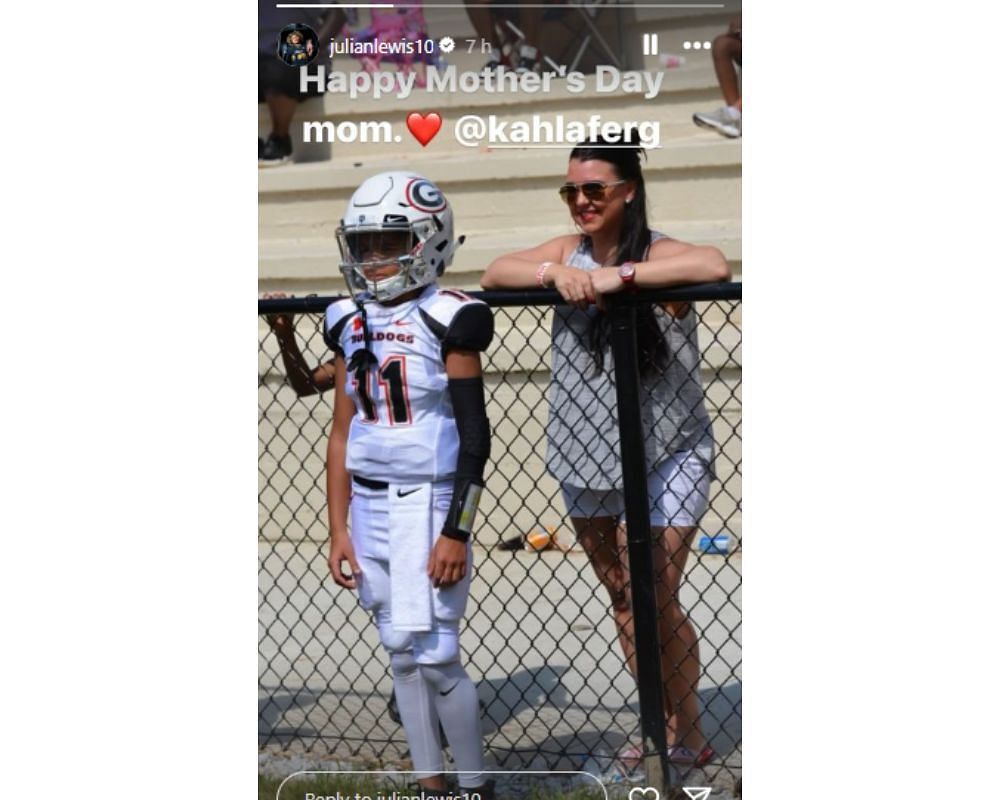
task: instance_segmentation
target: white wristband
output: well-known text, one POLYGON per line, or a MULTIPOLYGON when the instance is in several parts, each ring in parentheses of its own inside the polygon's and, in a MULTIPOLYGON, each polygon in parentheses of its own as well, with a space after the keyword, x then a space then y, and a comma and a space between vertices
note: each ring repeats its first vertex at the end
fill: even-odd
POLYGON ((537 285, 541 288, 545 288, 544 279, 546 273, 549 268, 554 265, 554 262, 548 261, 544 261, 539 267, 536 273, 536 279, 537 285))

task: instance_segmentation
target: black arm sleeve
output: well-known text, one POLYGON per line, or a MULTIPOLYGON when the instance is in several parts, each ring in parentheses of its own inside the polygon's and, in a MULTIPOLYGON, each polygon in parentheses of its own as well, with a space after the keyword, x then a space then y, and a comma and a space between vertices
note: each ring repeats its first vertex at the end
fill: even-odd
POLYGON ((459 435, 459 450, 452 501, 442 534, 461 541, 467 541, 471 534, 471 520, 467 517, 463 521, 463 515, 470 511, 474 516, 475 508, 469 509, 469 504, 478 504, 478 493, 484 484, 484 472, 490 453, 490 425, 486 414, 483 381, 481 377, 450 380, 448 386, 459 435))

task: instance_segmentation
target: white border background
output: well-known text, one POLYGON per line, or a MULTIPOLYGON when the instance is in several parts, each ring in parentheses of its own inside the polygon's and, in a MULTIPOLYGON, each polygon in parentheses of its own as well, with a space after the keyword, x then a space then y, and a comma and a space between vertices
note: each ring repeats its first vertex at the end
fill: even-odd
MULTIPOLYGON (((997 737, 990 727, 998 714, 992 641, 997 527, 991 512, 997 443, 993 367, 997 163, 993 138, 991 21, 975 8, 778 3, 748 7, 744 157, 745 368, 745 798, 985 797, 995 780, 978 767, 997 737)), ((217 3, 46 8, 52 19, 18 19, 17 30, 51 32, 52 63, 15 44, 3 57, 9 86, 5 176, 8 374, 4 553, 5 664, 10 796, 123 794, 140 791, 143 798, 246 798, 256 791, 256 541, 245 534, 256 526, 256 174, 248 132, 256 128, 253 75, 254 11, 217 3), (214 65, 197 63, 202 40, 224 53, 214 65)))
POLYGON ((851 3, 815 5, 783 2, 749 6, 743 22, 749 41, 744 131, 745 399, 744 524, 749 545, 744 557, 745 798, 934 798, 991 796, 994 779, 973 766, 996 739, 997 704, 990 628, 997 546, 990 505, 996 469, 996 396, 991 385, 996 256, 986 234, 995 228, 997 161, 989 132, 968 122, 967 111, 987 102, 979 77, 995 74, 989 50, 974 44, 993 25, 974 6, 851 3))
POLYGON ((24 4, 9 21, 12 33, 3 57, 8 90, 4 180, 6 297, 13 312, 6 320, 5 500, 2 605, 4 611, 5 797, 247 798, 256 796, 256 541, 256 419, 256 167, 252 160, 257 111, 254 93, 256 8, 218 3, 177 2, 168 4, 107 3, 38 8, 24 4), (42 44, 53 48, 45 59, 37 56, 42 44))

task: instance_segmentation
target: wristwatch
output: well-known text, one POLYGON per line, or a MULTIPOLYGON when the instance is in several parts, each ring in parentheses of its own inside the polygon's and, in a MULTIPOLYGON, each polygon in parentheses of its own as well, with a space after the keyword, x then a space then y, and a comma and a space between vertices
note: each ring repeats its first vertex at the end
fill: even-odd
POLYGON ((634 262, 626 262, 619 266, 617 272, 618 276, 626 287, 634 288, 635 284, 636 270, 634 262))

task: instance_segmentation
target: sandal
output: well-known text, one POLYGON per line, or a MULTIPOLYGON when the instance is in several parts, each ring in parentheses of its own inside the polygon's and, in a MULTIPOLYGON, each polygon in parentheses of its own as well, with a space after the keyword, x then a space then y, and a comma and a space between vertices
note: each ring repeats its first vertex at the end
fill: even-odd
POLYGON ((697 754, 689 748, 680 745, 668 746, 668 757, 670 762, 674 764, 685 765, 692 765, 698 767, 704 766, 710 762, 716 757, 716 753, 711 746, 707 745, 697 754))
POLYGON ((641 747, 636 746, 632 746, 620 752, 617 757, 627 771, 631 773, 643 766, 645 754, 641 747))
MULTIPOLYGON (((712 747, 707 745, 697 754, 689 748, 679 745, 668 746, 667 753, 668 759, 671 764, 682 765, 690 765, 701 767, 714 760, 717 755, 712 747)), ((624 767, 630 773, 642 767, 645 754, 641 747, 632 746, 618 753, 617 759, 624 767)))

